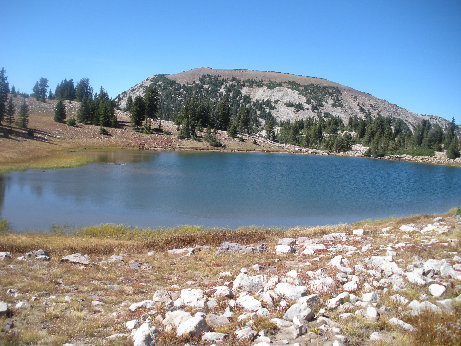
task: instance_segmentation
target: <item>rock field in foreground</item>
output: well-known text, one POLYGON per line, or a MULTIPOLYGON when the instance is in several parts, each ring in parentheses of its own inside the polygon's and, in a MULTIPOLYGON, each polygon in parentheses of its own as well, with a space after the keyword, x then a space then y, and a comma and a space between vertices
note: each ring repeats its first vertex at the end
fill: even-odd
POLYGON ((408 224, 374 230, 359 228, 312 237, 281 238, 272 244, 254 244, 250 246, 226 242, 219 247, 202 246, 134 256, 128 253, 96 258, 83 254, 70 254, 57 258, 43 250, 25 253, 0 252, 0 276, 9 275, 16 269, 27 266, 39 276, 47 273, 51 267, 60 269, 62 277, 54 276, 57 291, 52 294, 19 284, 21 280, 11 281, 11 286, 0 284, 0 304, 1 338, 7 338, 32 326, 39 331, 36 342, 58 333, 60 314, 81 314, 81 324, 96 318, 103 324, 85 336, 63 337, 60 341, 74 344, 131 342, 135 345, 147 345, 177 343, 206 344, 302 345, 312 342, 326 345, 367 344, 378 342, 398 344, 418 333, 418 328, 433 328, 420 323, 420 318, 429 314, 455 316, 458 327, 450 330, 453 340, 461 342, 459 311, 461 304, 461 271, 460 236, 461 218, 457 216, 444 216, 423 224, 408 224), (210 280, 195 279, 177 283, 150 284, 148 275, 153 274, 152 260, 158 256, 172 265, 164 270, 174 276, 177 262, 194 263, 194 258, 201 255, 211 257, 222 270, 210 280), (105 272, 115 273, 114 282, 98 288, 98 276, 82 286, 78 283, 64 284, 67 271, 80 271, 82 277, 93 271, 103 276, 105 272), (233 256, 239 256, 239 263, 245 263, 245 267, 237 267, 232 263, 224 263, 233 256), (123 273, 124 283, 117 279, 117 272, 123 273), (143 289, 133 289, 134 284, 143 289))

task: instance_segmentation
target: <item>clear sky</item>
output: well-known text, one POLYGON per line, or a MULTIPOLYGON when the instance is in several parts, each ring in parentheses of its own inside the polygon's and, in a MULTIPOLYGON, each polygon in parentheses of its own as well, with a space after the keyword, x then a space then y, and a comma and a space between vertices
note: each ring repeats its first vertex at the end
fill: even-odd
POLYGON ((201 1, 154 1, 58 0, 48 1, 0 0, 1 15, 0 66, 5 67, 10 84, 24 92, 31 92, 34 84, 42 76, 47 78, 53 91, 58 83, 65 78, 77 81, 87 76, 96 91, 102 84, 112 98, 151 75, 161 73, 172 74, 199 67, 224 68, 238 68, 274 71, 325 78, 371 94, 417 113, 438 115, 461 124, 461 1, 350 0, 280 1, 265 0, 201 1))

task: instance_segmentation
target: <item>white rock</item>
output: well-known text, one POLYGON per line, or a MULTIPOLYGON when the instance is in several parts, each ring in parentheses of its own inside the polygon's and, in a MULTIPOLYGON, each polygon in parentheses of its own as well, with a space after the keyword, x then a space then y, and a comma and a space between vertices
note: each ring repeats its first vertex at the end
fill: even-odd
POLYGON ((372 307, 373 306, 368 306, 365 311, 365 316, 368 320, 373 321, 377 321, 379 318, 379 313, 376 308, 372 307))
POLYGON ((307 287, 305 286, 295 286, 288 283, 280 283, 278 284, 277 284, 274 290, 276 294, 277 294, 291 300, 297 300, 303 296, 307 295, 307 287))
POLYGON ((89 256, 87 255, 83 255, 79 253, 75 253, 77 254, 73 254, 66 256, 64 256, 61 260, 61 262, 66 262, 76 264, 86 265, 90 264, 91 260, 89 256))
POLYGON ((0 252, 0 261, 2 261, 6 259, 11 259, 12 257, 11 252, 0 252))
POLYGON ((379 298, 378 294, 375 292, 371 292, 369 293, 364 293, 362 296, 361 300, 364 302, 370 302, 374 303, 378 302, 379 298))
POLYGON ((297 241, 293 238, 282 238, 278 240, 278 245, 284 245, 295 246, 297 241))
POLYGON ((273 323, 278 327, 276 328, 287 328, 293 325, 293 323, 284 319, 276 318, 272 318, 271 321, 273 323))
POLYGON ((229 287, 225 286, 219 286, 214 288, 216 290, 214 294, 212 295, 216 298, 231 298, 233 297, 233 293, 231 289, 229 287))
POLYGON ((412 283, 420 286, 424 286, 426 283, 424 276, 422 274, 422 270, 416 269, 414 271, 405 273, 405 275, 408 281, 412 283))
POLYGON ((331 234, 327 234, 322 237, 323 240, 336 241, 345 241, 348 239, 346 233, 329 233, 331 234))
POLYGON ((309 283, 309 287, 312 292, 321 293, 329 293, 333 292, 336 288, 336 285, 334 280, 330 277, 324 277, 326 278, 316 279, 318 280, 313 280, 309 283))
POLYGON ((389 319, 389 321, 388 321, 390 324, 397 325, 408 331, 416 331, 416 328, 415 328, 411 325, 401 320, 396 318, 397 317, 392 317, 394 318, 389 319))
POLYGON ((412 310, 412 314, 414 315, 418 315, 426 311, 441 312, 441 309, 435 305, 429 302, 420 302, 416 300, 414 300, 408 304, 408 307, 412 310))
POLYGON ((343 285, 343 289, 346 291, 351 292, 358 290, 359 286, 357 281, 350 281, 343 285))
POLYGON ((166 290, 162 289, 160 289, 155 292, 152 299, 154 303, 161 305, 161 306, 170 307, 172 304, 173 306, 173 300, 171 294, 171 293, 166 290))
POLYGON ((243 308, 244 310, 249 311, 255 312, 262 308, 261 302, 260 302, 254 298, 255 297, 249 295, 245 295, 240 297, 236 300, 237 304, 243 308))
POLYGON ((126 322, 125 325, 125 326, 128 330, 132 330, 138 327, 139 325, 139 321, 135 319, 136 320, 131 320, 126 322))
POLYGON ((320 303, 320 298, 317 294, 313 294, 311 295, 302 297, 297 300, 297 303, 300 304, 307 304, 308 307, 312 307, 315 305, 320 303))
POLYGON ((385 342, 389 341, 390 337, 382 333, 378 332, 373 332, 370 336, 370 341, 385 341, 385 342))
POLYGON ((158 334, 158 330, 154 327, 151 327, 148 322, 146 322, 143 324, 134 332, 133 337, 134 346, 149 346, 155 344, 156 335, 158 334))
POLYGON ((277 245, 275 248, 276 254, 278 255, 283 254, 294 253, 296 252, 295 248, 289 245, 277 245))
POLYGON ((263 284, 263 279, 262 275, 253 276, 249 276, 245 273, 240 273, 236 278, 233 283, 233 289, 238 289, 252 293, 255 293, 263 289, 264 285, 263 284))
POLYGON ((30 305, 27 302, 21 301, 19 302, 15 305, 15 309, 19 309, 26 308, 30 305))
POLYGON ((257 333, 251 328, 250 327, 246 327, 235 331, 236 338, 240 341, 248 340, 251 341, 253 340, 257 333))
POLYGON ((408 224, 406 225, 401 225, 399 229, 404 232, 411 232, 418 231, 418 230, 415 226, 414 224, 408 224))
POLYGON ((199 289, 182 289, 180 297, 184 305, 191 307, 203 308, 205 306, 206 300, 206 299, 203 294, 203 290, 199 289))
POLYGON ((224 315, 208 314, 206 317, 206 321, 208 326, 214 327, 224 325, 229 323, 229 319, 228 317, 224 315))
POLYGON ((176 329, 178 326, 192 317, 190 313, 182 310, 175 310, 177 311, 168 312, 166 313, 165 318, 162 322, 162 323, 167 331, 171 331, 172 329, 176 329))
POLYGON ((344 292, 334 297, 336 298, 329 299, 327 302, 327 308, 330 309, 334 309, 338 307, 340 305, 344 303, 344 299, 345 300, 349 298, 349 294, 348 292, 344 292))
POLYGON ((204 333, 202 337, 202 341, 214 343, 220 343, 224 342, 227 337, 228 339, 228 334, 213 332, 206 332, 208 333, 204 333))
POLYGON ((300 320, 301 321, 309 320, 313 319, 314 315, 310 308, 305 304, 300 304, 296 303, 291 306, 286 312, 283 317, 285 320, 292 321, 296 318, 300 320))
POLYGON ((129 308, 129 309, 132 313, 133 312, 140 308, 145 308, 149 309, 149 308, 153 307, 154 303, 152 300, 145 300, 143 301, 139 302, 131 304, 129 308))
POLYGON ((432 296, 436 297, 440 297, 445 293, 446 289, 446 287, 442 285, 438 284, 431 284, 428 288, 432 296))
POLYGON ((310 244, 305 246, 303 251, 300 253, 303 255, 313 255, 316 251, 321 250, 325 250, 326 248, 326 246, 325 245, 320 243, 321 244, 310 244))
POLYGON ((180 324, 177 329, 177 336, 179 337, 184 335, 188 335, 197 336, 203 333, 203 332, 207 332, 209 329, 203 316, 199 314, 196 314, 195 316, 189 319, 188 319, 180 324))

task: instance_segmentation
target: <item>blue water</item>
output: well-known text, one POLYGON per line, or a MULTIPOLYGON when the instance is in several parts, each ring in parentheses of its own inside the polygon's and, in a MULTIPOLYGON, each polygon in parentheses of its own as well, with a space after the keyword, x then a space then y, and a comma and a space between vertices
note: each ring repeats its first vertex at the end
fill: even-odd
POLYGON ((53 224, 75 226, 105 223, 122 223, 127 225, 145 227, 167 227, 187 224, 233 228, 252 225, 271 227, 283 227, 348 223, 370 218, 379 218, 426 213, 446 212, 453 207, 461 205, 461 168, 345 157, 278 154, 110 152, 97 154, 101 162, 77 168, 52 170, 33 170, 9 173, 0 177, 0 213, 15 230, 49 230, 53 224))

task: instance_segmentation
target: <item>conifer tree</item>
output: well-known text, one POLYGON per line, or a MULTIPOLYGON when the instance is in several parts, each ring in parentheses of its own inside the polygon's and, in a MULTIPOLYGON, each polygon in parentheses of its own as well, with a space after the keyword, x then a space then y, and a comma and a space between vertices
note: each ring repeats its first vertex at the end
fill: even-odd
POLYGON ((66 113, 65 106, 62 100, 59 100, 55 107, 54 120, 54 121, 59 122, 64 122, 64 121, 66 117, 66 113))
POLYGON ((154 120, 157 118, 157 114, 159 109, 159 98, 160 100, 158 89, 152 84, 147 88, 144 99, 145 105, 145 117, 154 120))
POLYGON ((88 78, 82 78, 77 84, 75 92, 75 96, 77 101, 82 102, 86 99, 88 100, 88 99, 92 98, 93 92, 93 90, 91 86, 88 78))
POLYGON ((4 68, 3 67, 0 71, 0 124, 1 124, 5 116, 6 112, 6 105, 8 98, 9 89, 9 85, 7 81, 6 72, 4 68))
POLYGON ((87 98, 84 98, 81 103, 79 109, 77 113, 77 118, 78 122, 83 123, 91 122, 91 99, 87 98))
POLYGON ((27 104, 25 103, 25 99, 20 107, 17 122, 16 120, 16 125, 21 128, 27 128, 29 119, 29 108, 27 104))
POLYGON ((140 126, 145 118, 145 110, 146 112, 144 99, 143 97, 138 95, 135 99, 132 106, 130 111, 131 115, 131 121, 133 125, 137 128, 140 126))
POLYGON ((231 110, 229 104, 229 99, 227 93, 220 101, 217 105, 216 109, 217 117, 216 124, 216 128, 220 130, 226 130, 228 129, 231 117, 231 110))
POLYGON ((12 97, 9 97, 8 106, 7 105, 6 116, 6 122, 10 128, 11 129, 13 122, 14 124, 14 120, 15 108, 13 102, 12 97))

